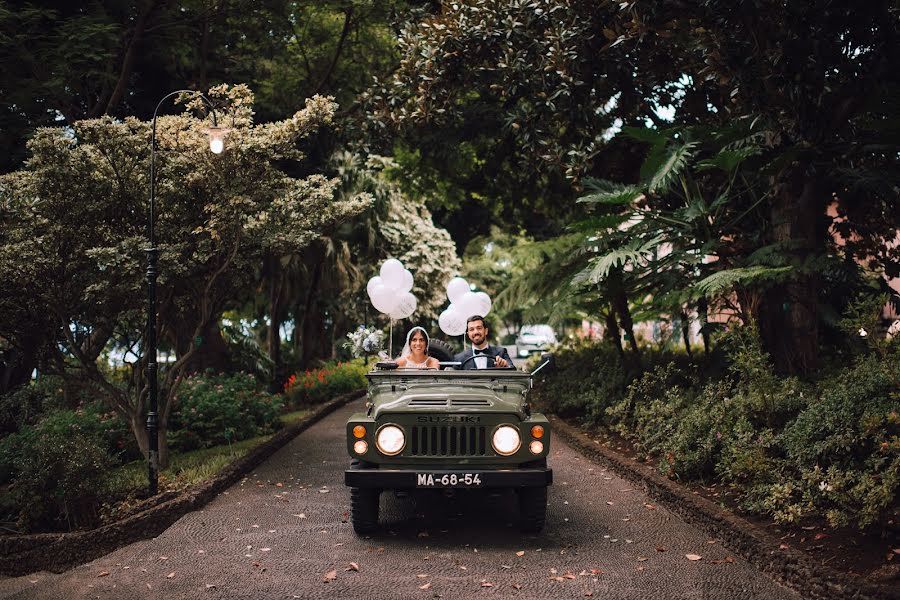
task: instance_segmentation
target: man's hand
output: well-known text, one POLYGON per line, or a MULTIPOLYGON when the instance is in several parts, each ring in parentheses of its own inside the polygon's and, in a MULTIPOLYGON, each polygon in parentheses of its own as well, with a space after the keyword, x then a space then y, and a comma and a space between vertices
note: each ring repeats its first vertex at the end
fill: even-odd
POLYGON ((499 356, 496 356, 494 362, 494 366, 498 368, 504 368, 508 367, 508 361, 503 358, 499 356))

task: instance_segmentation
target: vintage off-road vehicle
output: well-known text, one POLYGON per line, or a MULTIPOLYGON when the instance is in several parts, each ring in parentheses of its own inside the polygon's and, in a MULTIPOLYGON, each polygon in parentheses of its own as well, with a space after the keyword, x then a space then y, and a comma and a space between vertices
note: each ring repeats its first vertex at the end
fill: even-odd
POLYGON ((518 495, 522 531, 535 532, 544 527, 547 501, 547 488, 552 482, 552 470, 547 467, 550 431, 546 416, 531 411, 527 398, 534 374, 508 369, 452 370, 454 363, 442 362, 442 370, 396 369, 394 363, 380 363, 368 375, 369 385, 365 411, 352 415, 347 423, 347 447, 352 460, 350 469, 345 472, 345 484, 351 488, 352 525, 358 534, 368 533, 377 528, 381 492, 388 490, 400 492, 435 489, 451 494, 464 490, 483 490, 513 489, 518 495))

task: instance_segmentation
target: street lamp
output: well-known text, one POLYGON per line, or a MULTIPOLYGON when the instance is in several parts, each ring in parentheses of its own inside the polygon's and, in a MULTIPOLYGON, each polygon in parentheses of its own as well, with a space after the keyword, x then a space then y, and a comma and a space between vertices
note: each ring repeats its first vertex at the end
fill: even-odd
POLYGON ((147 269, 146 274, 148 285, 147 346, 146 351, 150 359, 147 366, 149 401, 146 426, 148 438, 148 462, 149 496, 155 496, 158 491, 158 376, 156 327, 157 323, 156 304, 156 289, 158 249, 156 245, 154 224, 155 218, 155 196, 156 192, 155 171, 156 127, 158 112, 163 103, 171 97, 182 94, 193 94, 201 98, 209 107, 213 120, 213 126, 204 130, 209 137, 209 149, 215 154, 220 154, 224 149, 224 137, 228 130, 217 126, 217 116, 212 102, 202 93, 192 90, 178 90, 164 96, 159 102, 153 114, 151 142, 150 189, 150 208, 148 226, 149 246, 146 250, 147 256, 147 269))

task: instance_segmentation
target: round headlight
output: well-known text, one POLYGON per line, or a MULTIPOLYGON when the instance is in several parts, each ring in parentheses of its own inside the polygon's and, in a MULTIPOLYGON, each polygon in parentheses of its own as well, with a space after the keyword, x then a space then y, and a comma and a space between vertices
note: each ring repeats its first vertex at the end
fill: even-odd
POLYGON ((405 443, 405 436, 401 428, 395 425, 384 425, 378 432, 376 436, 376 445, 379 451, 388 456, 392 456, 400 453, 404 447, 405 443))
POLYGON ((530 443, 529 448, 532 454, 541 454, 544 448, 542 442, 535 440, 530 443))
POLYGON ((357 440, 354 444, 353 448, 355 453, 360 454, 365 454, 368 449, 368 445, 366 441, 362 440, 357 440))
POLYGON ((521 442, 520 436, 518 430, 514 427, 510 425, 501 425, 495 429, 492 438, 492 446, 497 453, 504 456, 512 455, 519 449, 521 442))

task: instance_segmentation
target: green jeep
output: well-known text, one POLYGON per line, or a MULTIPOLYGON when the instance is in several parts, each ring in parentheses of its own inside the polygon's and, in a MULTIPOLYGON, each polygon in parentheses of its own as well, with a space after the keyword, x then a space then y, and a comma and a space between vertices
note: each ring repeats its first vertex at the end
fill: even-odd
MULTIPOLYGON (((552 470, 547 467, 550 431, 546 416, 531 412, 527 399, 534 374, 510 369, 453 370, 396 369, 395 363, 379 363, 368 375, 369 385, 365 412, 355 413, 347 422, 347 448, 352 460, 350 469, 345 472, 345 484, 351 488, 352 525, 359 535, 377 529, 380 494, 384 490, 406 491, 438 489, 449 495, 459 490, 486 490, 511 489, 517 491, 522 531, 539 532, 545 524, 547 488, 552 482, 552 470)), ((457 364, 445 362, 441 369, 457 364)))

